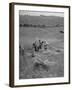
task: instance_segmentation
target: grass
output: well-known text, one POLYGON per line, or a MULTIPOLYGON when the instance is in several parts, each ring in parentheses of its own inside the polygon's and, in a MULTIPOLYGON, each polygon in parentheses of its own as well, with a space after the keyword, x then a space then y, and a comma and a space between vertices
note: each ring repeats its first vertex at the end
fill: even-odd
MULTIPOLYGON (((25 50, 25 54, 23 55, 19 54, 19 79, 24 79, 39 78, 49 78, 58 77, 62 77, 64 76, 64 27, 51 27, 53 28, 49 27, 51 28, 46 27, 48 28, 29 27, 20 27, 19 30, 20 28, 19 33, 19 44, 20 44, 22 48, 23 46, 25 50), (43 51, 35 52, 35 57, 32 57, 32 44, 36 39, 37 37, 42 40, 46 40, 48 43, 49 44, 48 49, 47 51, 43 51), (61 33, 62 31, 63 33, 61 33)), ((51 22, 53 26, 54 22, 51 18, 52 21, 49 23, 51 26, 51 22)), ((63 22, 64 21, 60 21, 59 23, 63 22)), ((48 22, 47 20, 46 22, 42 22, 44 23, 48 22)), ((58 23, 59 19, 58 21, 55 21, 58 23)), ((31 21, 34 22, 36 21, 31 21)), ((56 20, 56 18, 54 19, 56 20)))

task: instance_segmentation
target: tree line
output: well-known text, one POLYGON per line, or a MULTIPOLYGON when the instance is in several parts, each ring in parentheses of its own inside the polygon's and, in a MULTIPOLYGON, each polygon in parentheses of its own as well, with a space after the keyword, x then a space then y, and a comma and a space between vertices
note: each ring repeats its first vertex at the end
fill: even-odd
POLYGON ((43 25, 37 24, 39 25, 31 24, 20 24, 20 27, 38 27, 42 28, 49 27, 62 27, 64 25, 57 24, 53 26, 44 25, 43 23, 43 25))

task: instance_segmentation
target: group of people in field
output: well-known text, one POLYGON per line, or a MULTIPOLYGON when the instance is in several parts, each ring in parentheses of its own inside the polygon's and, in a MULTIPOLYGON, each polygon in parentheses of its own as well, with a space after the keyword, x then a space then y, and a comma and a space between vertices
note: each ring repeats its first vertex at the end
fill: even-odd
POLYGON ((32 45, 34 50, 37 51, 39 51, 41 49, 47 50, 48 43, 47 42, 42 40, 43 41, 39 40, 37 40, 32 44, 34 45, 32 45))
POLYGON ((32 45, 32 51, 33 49, 32 56, 33 58, 35 56, 35 52, 39 52, 41 50, 47 50, 48 46, 48 43, 44 40, 36 40, 32 45))
MULTIPOLYGON (((47 50, 48 44, 44 39, 44 41, 42 40, 35 40, 34 44, 33 42, 32 45, 32 50, 33 52, 32 52, 34 55, 34 52, 38 52, 41 50, 47 50)), ((20 44, 19 48, 19 52, 22 56, 23 54, 24 56, 25 50, 23 47, 22 48, 20 44)))

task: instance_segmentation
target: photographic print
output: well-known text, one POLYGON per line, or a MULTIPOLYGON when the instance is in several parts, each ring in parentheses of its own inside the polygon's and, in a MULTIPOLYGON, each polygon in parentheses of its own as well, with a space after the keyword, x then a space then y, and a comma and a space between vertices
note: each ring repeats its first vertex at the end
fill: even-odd
POLYGON ((12 39, 15 40, 10 42, 10 47, 13 47, 13 51, 11 48, 11 56, 13 56, 10 61, 10 85, 11 87, 18 86, 31 86, 44 85, 63 84, 65 83, 66 84, 70 82, 70 70, 69 49, 69 33, 70 27, 69 22, 70 24, 69 18, 70 20, 69 13, 70 7, 68 6, 63 6, 45 5, 31 4, 11 3, 10 6, 10 10, 12 13, 10 13, 10 20, 11 23, 10 30, 13 30, 10 37, 11 41, 12 39), (13 13, 13 17, 11 17, 11 16, 13 13), (12 43, 14 44, 11 44, 12 43), (11 82, 12 81, 14 82, 11 82))
POLYGON ((28 11, 20 10, 19 13, 19 26, 20 24, 19 29, 19 65, 20 63, 19 71, 20 69, 19 74, 20 75, 19 78, 22 79, 37 78, 41 78, 58 77, 64 77, 64 13, 60 12, 59 13, 57 12, 43 12, 37 11, 39 12, 32 11, 28 11))

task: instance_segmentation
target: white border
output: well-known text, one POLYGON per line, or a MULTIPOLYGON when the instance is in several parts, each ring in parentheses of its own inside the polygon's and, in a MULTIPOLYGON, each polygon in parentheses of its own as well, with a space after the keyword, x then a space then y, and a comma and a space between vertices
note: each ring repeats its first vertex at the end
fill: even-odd
POLYGON ((68 16, 69 18, 68 13, 68 8, 60 8, 50 7, 36 6, 29 6, 25 5, 21 6, 19 5, 15 5, 14 8, 14 18, 15 16, 14 21, 15 19, 14 23, 15 27, 14 25, 14 38, 15 36, 14 44, 14 48, 15 46, 14 51, 15 49, 14 53, 15 51, 14 55, 15 53, 14 57, 15 55, 14 60, 14 68, 15 66, 14 71, 14 85, 23 85, 38 84, 43 84, 46 83, 44 84, 50 83, 48 84, 53 83, 57 83, 68 82, 68 77, 69 63, 68 59, 69 59, 68 53, 69 49, 68 46, 69 48, 68 44, 69 46, 68 42, 69 38, 68 34, 69 36, 69 29, 68 31, 69 27, 69 20, 68 16), (58 12, 64 12, 64 77, 54 78, 49 78, 35 79, 25 79, 19 80, 19 10, 26 10, 39 11, 43 11, 58 12))

